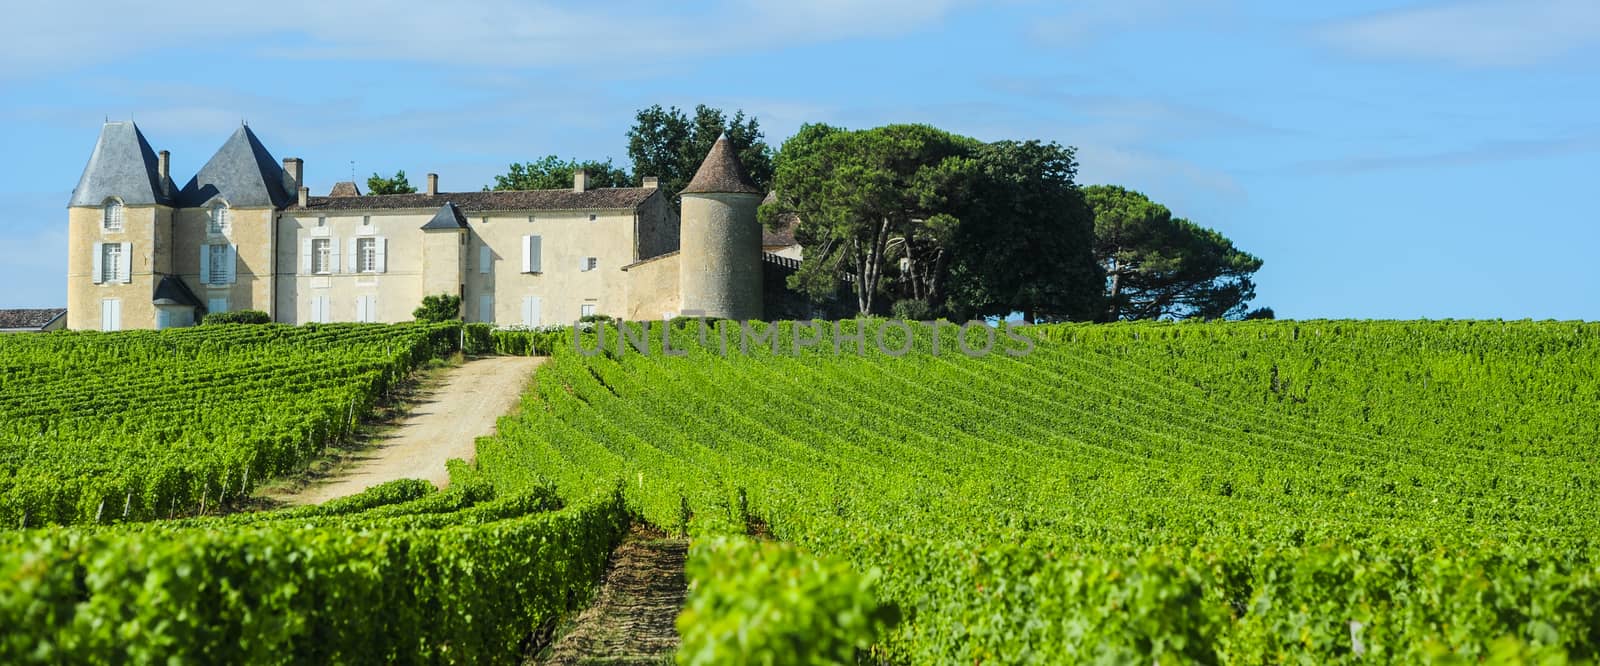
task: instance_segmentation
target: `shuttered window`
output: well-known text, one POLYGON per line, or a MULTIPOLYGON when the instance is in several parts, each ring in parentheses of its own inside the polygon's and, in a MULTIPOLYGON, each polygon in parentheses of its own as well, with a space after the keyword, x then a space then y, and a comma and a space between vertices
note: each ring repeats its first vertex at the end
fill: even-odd
POLYGON ((123 265, 123 243, 102 243, 101 248, 101 258, 100 263, 101 269, 100 282, 124 282, 123 265))
POLYGON ((316 238, 311 240, 311 272, 315 274, 327 274, 331 272, 332 242, 330 238, 316 238))

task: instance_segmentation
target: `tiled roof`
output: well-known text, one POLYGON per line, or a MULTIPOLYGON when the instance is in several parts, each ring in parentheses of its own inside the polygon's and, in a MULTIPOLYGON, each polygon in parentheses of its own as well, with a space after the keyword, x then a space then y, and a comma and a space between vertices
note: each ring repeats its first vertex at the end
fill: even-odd
POLYGON ((0 309, 0 329, 41 329, 65 315, 67 311, 65 308, 43 308, 41 309, 0 309))
POLYGON ((109 197, 117 197, 125 204, 172 204, 176 189, 170 180, 159 177, 157 155, 135 124, 130 121, 112 121, 105 124, 68 206, 101 206, 109 197))
POLYGON ((202 206, 219 194, 231 207, 281 207, 295 200, 282 167, 248 127, 241 126, 185 186, 179 196, 180 204, 187 207, 202 206))
POLYGON ((506 191, 444 192, 434 195, 423 194, 368 195, 356 197, 310 197, 307 206, 290 205, 288 211, 396 210, 402 209, 435 210, 451 202, 464 213, 473 213, 514 210, 590 210, 635 209, 658 191, 654 188, 598 188, 576 193, 569 189, 506 191))
POLYGON ((333 197, 357 197, 362 196, 355 182, 351 181, 340 181, 334 185, 328 196, 333 197))
POLYGON ((681 193, 685 194, 702 193, 738 193, 763 194, 762 190, 754 184, 740 161, 730 140, 724 135, 720 136, 690 182, 681 193))

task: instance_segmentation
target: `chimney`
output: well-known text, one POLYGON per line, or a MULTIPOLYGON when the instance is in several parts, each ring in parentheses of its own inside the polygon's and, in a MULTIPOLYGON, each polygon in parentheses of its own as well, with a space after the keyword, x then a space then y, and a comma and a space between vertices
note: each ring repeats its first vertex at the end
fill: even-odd
POLYGON ((578 193, 586 191, 588 183, 588 176, 586 171, 582 169, 578 169, 574 171, 574 179, 573 192, 578 193))
POLYGON ((309 188, 305 186, 298 187, 298 205, 302 208, 308 207, 309 195, 309 188))
POLYGON ((158 176, 163 183, 170 178, 170 151, 163 150, 158 152, 158 176))
POLYGON ((642 181, 642 187, 646 189, 657 189, 659 186, 659 181, 657 177, 653 176, 645 176, 642 181))
POLYGON ((299 187, 305 184, 303 180, 303 159, 291 157, 283 159, 283 167, 289 179, 291 180, 294 187, 299 187))
POLYGON ((436 196, 438 193, 438 175, 434 173, 428 173, 426 179, 427 183, 426 190, 427 195, 432 196, 436 196))

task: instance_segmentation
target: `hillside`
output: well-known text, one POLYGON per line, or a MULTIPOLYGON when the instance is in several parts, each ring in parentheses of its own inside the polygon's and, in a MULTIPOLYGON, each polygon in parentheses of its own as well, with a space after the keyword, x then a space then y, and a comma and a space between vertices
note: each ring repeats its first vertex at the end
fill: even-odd
POLYGON ((1039 326, 999 341, 987 356, 962 353, 953 327, 942 329, 938 354, 925 328, 905 355, 876 351, 879 334, 895 349, 899 330, 869 323, 860 353, 831 337, 793 353, 794 324, 781 323, 776 348, 741 351, 738 330, 725 321, 729 350, 690 326, 672 331, 675 356, 664 353, 656 327, 648 355, 624 346, 610 329, 604 354, 583 355, 560 343, 516 411, 479 443, 476 469, 457 467, 445 492, 403 482, 322 506, 232 517, 0 532, 0 657, 7 661, 105 658, 120 651, 226 662, 285 658, 513 662, 539 647, 551 625, 585 601, 609 553, 635 519, 691 536, 689 609, 679 619, 683 663, 879 659, 896 663, 1142 662, 1147 663, 1415 662, 1451 658, 1511 662, 1527 656, 1593 658, 1600 647, 1600 470, 1600 325, 1556 322, 1278 322, 1039 326))

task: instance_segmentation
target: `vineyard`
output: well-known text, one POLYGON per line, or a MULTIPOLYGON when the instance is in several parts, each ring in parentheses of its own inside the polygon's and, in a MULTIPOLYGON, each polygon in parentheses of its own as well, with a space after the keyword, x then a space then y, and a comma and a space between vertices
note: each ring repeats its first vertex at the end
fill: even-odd
POLYGON ((583 334, 579 342, 485 339, 479 346, 555 348, 520 407, 479 443, 476 465, 454 465, 448 490, 402 481, 313 508, 135 522, 193 508, 300 463, 418 360, 465 338, 457 328, 347 326, 0 338, 4 519, 32 529, 0 531, 0 662, 350 662, 511 663, 525 658, 559 617, 582 605, 632 519, 691 535, 689 606, 679 619, 682 664, 869 660, 891 663, 1553 663, 1596 659, 1600 641, 1600 325, 1550 322, 1272 322, 1038 326, 1004 336, 986 355, 963 352, 955 329, 845 322, 836 328, 780 323, 769 344, 746 344, 736 324, 703 335, 691 324, 645 336, 583 334))
POLYGON ((300 468, 329 442, 344 438, 390 387, 419 363, 456 344, 459 334, 453 327, 331 325, 299 328, 283 326, 229 326, 106 334, 92 332, 0 337, 0 526, 13 527, 165 518, 199 512, 250 492, 258 483, 300 468))

